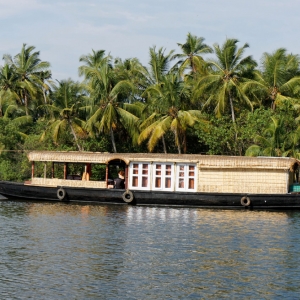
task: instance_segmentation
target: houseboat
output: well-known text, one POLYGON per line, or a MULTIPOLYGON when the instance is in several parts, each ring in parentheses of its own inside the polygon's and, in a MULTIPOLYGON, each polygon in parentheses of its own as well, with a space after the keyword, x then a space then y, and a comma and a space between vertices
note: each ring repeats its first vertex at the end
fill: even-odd
POLYGON ((299 166, 300 162, 293 158, 213 156, 194 154, 165 154, 131 153, 70 152, 42 151, 32 151, 27 154, 31 165, 31 178, 23 183, 0 181, 0 194, 9 199, 23 199, 43 201, 51 201, 128 204, 135 205, 195 206, 209 208, 257 208, 261 209, 286 208, 300 209, 300 186, 298 182, 299 166), (114 180, 121 169, 124 176, 124 189, 115 188, 114 180))

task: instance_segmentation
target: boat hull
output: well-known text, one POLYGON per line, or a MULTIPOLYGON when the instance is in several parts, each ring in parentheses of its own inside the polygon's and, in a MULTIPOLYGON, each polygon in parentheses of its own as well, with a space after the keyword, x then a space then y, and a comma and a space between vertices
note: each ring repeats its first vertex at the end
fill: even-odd
POLYGON ((85 202, 88 203, 104 203, 121 204, 144 205, 181 206, 193 206, 207 208, 237 208, 278 209, 300 209, 300 194, 296 193, 286 194, 247 194, 225 193, 203 193, 150 191, 131 190, 132 201, 125 202, 124 194, 125 190, 111 189, 80 188, 78 187, 51 187, 28 185, 14 182, 0 181, 0 194, 12 200, 17 199, 41 201, 85 202), (58 190, 60 189, 64 192, 60 196, 58 190), (247 199, 243 204, 241 199, 247 199))

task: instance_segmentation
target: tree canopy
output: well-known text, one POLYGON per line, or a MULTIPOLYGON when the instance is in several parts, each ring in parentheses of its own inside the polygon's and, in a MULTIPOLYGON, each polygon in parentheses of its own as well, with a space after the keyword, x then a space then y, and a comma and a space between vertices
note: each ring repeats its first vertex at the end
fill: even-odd
MULTIPOLYGON (((3 64, 0 68, 0 125, 2 132, 0 136, 0 149, 3 161, 3 167, 7 169, 9 162, 23 168, 24 157, 6 154, 35 149, 124 152, 196 153, 226 155, 250 155, 287 156, 300 157, 300 59, 298 54, 288 52, 283 46, 270 53, 262 53, 261 60, 257 62, 252 58, 249 45, 234 38, 227 38, 222 43, 206 44, 204 37, 188 33, 185 41, 176 43, 177 49, 167 50, 163 47, 149 47, 149 61, 144 65, 137 57, 125 58, 114 57, 106 50, 92 50, 87 54, 82 54, 78 59, 79 64, 78 73, 81 79, 77 82, 71 79, 55 80, 52 75, 50 62, 41 60, 39 51, 33 46, 22 44, 19 53, 3 55, 3 64)), ((7 177, 21 177, 16 173, 7 177)))

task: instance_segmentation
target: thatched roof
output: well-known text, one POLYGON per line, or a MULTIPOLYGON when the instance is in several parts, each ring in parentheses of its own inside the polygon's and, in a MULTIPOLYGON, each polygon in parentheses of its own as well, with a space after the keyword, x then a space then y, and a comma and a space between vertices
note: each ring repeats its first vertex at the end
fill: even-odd
POLYGON ((242 168, 261 169, 291 169, 296 164, 300 162, 293 158, 281 157, 256 157, 234 156, 202 156, 199 162, 199 168, 207 168, 211 169, 216 168, 224 168, 228 169, 229 168, 238 169, 242 168))
POLYGON ((153 162, 196 163, 200 169, 238 169, 242 168, 253 169, 292 169, 295 164, 299 164, 299 161, 293 158, 273 157, 255 157, 233 156, 221 156, 192 154, 173 154, 151 153, 117 153, 95 152, 87 152, 67 151, 63 152, 53 151, 34 151, 27 154, 30 161, 58 162, 81 163, 91 163, 106 164, 113 160, 122 160, 127 164, 133 161, 140 162, 153 162))
POLYGON ((132 161, 138 161, 151 162, 155 161, 168 162, 192 162, 197 163, 202 155, 180 155, 172 154, 150 153, 118 153, 96 152, 78 152, 74 151, 67 152, 45 151, 33 151, 28 154, 29 161, 47 161, 60 162, 97 163, 101 163, 105 164, 113 160, 122 160, 128 164, 132 161))

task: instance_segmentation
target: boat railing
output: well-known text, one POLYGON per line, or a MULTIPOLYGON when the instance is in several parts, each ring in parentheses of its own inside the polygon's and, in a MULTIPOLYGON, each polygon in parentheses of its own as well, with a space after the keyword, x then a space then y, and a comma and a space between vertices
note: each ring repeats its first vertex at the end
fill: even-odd
POLYGON ((63 179, 55 178, 39 178, 36 177, 32 178, 30 183, 28 182, 24 184, 26 184, 42 186, 66 186, 77 187, 96 188, 106 188, 106 182, 104 181, 96 181, 76 180, 63 179))

